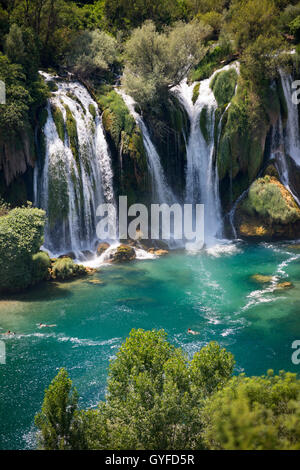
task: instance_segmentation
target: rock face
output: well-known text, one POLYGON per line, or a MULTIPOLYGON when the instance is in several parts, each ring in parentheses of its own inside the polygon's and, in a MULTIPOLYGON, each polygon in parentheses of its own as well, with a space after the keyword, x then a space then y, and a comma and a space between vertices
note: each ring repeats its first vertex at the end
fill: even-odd
POLYGON ((239 205, 236 212, 237 232, 241 238, 252 239, 270 240, 283 239, 294 239, 299 237, 300 233, 300 209, 292 196, 289 192, 278 180, 275 176, 266 175, 264 178, 257 179, 251 186, 247 197, 239 205))
POLYGON ((134 248, 130 246, 122 244, 123 245, 118 246, 114 253, 112 255, 111 261, 114 262, 125 262, 134 260, 136 258, 136 254, 134 248))
POLYGON ((110 246, 110 244, 105 242, 100 243, 97 247, 97 255, 99 256, 105 252, 110 246))

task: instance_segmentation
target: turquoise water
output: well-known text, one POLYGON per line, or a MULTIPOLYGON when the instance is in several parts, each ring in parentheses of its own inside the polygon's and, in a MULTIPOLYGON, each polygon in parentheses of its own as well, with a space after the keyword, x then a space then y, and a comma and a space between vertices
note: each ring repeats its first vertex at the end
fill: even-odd
POLYGON ((91 277, 64 284, 45 284, 20 296, 0 301, 0 333, 9 329, 17 333, 14 337, 2 337, 6 345, 7 358, 5 366, 0 364, 0 449, 20 449, 34 447, 34 415, 40 409, 45 389, 60 367, 66 367, 80 394, 80 405, 86 407, 91 407, 104 397, 108 363, 132 328, 163 328, 167 331, 170 341, 177 346, 181 346, 191 355, 210 340, 215 340, 234 353, 237 362, 236 372, 244 371, 250 375, 263 373, 268 369, 298 371, 300 367, 292 364, 291 359, 292 352, 291 345, 295 339, 300 339, 300 253, 286 245, 252 245, 239 244, 227 247, 228 252, 214 250, 195 255, 177 253, 155 260, 138 261, 131 264, 101 268, 101 272, 91 277), (250 277, 257 273, 276 276, 294 283, 294 289, 274 292, 266 286, 255 283, 250 277), (40 329, 36 326, 41 322, 58 325, 54 328, 40 329), (197 336, 189 336, 186 332, 189 327, 199 332, 197 336), (90 284, 91 279, 101 279, 103 284, 90 284))

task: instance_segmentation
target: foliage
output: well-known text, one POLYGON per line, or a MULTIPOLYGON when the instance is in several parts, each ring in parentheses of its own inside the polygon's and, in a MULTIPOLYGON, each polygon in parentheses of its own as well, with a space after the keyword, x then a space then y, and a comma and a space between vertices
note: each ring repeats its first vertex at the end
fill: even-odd
POLYGON ((224 36, 217 44, 213 44, 208 50, 203 58, 191 72, 189 77, 191 81, 197 81, 206 79, 210 77, 214 71, 221 67, 224 59, 230 59, 232 55, 232 49, 231 44, 229 40, 224 36))
POLYGON ((78 141, 77 124, 75 119, 70 109, 67 105, 64 105, 66 112, 66 127, 71 149, 71 150, 79 168, 79 145, 78 141))
POLYGON ((274 1, 266 0, 232 0, 230 8, 226 28, 232 35, 238 50, 243 50, 253 42, 263 33, 267 38, 270 35, 276 35, 276 19, 278 12, 274 1))
POLYGON ((238 76, 236 71, 233 67, 231 69, 220 72, 215 75, 214 76, 210 83, 210 87, 213 91, 219 106, 224 106, 230 102, 234 94, 238 76))
POLYGON ((299 422, 300 410, 299 404, 300 392, 300 382, 295 374, 283 372, 276 376, 270 370, 267 376, 255 377, 248 378, 243 375, 231 379, 224 388, 208 399, 203 411, 204 421, 204 438, 205 446, 209 449, 254 450, 266 449, 271 450, 295 450, 300 448, 299 436, 300 428, 299 422))
POLYGON ((32 282, 33 284, 41 281, 49 279, 50 275, 51 262, 48 254, 44 252, 41 251, 36 254, 33 255, 32 260, 32 282))
POLYGON ((75 264, 71 258, 65 257, 56 260, 52 266, 51 274, 53 279, 62 280, 62 281, 71 279, 76 276, 85 275, 87 270, 81 265, 75 264))
POLYGON ((45 396, 41 411, 35 418, 35 423, 39 430, 38 437, 38 443, 39 447, 45 450, 65 450, 72 449, 75 442, 78 448, 78 434, 79 436, 78 423, 81 421, 77 411, 78 403, 78 393, 72 386, 72 382, 65 369, 61 369, 51 383, 49 387, 45 392, 45 396))
POLYGON ((159 27, 172 24, 175 21, 187 18, 188 6, 185 1, 179 0, 165 0, 167 1, 155 0, 148 1, 142 0, 138 0, 133 3, 129 0, 105 0, 104 5, 104 10, 108 25, 114 32, 120 30, 130 31, 134 28, 141 26, 145 20, 151 20, 159 27))
POLYGON ((43 232, 45 220, 45 215, 44 211, 27 206, 29 207, 17 208, 13 209, 6 215, 0 217, 0 291, 15 291, 23 289, 31 285, 32 283, 37 281, 36 272, 34 265, 33 257, 39 250, 43 242, 43 232))
POLYGON ((148 21, 140 28, 134 30, 131 37, 126 43, 124 56, 125 66, 122 81, 126 91, 143 107, 147 107, 149 103, 157 102, 167 94, 168 90, 177 85, 186 77, 192 67, 197 64, 204 54, 205 49, 203 45, 203 40, 207 35, 209 31, 209 27, 197 22, 186 24, 180 22, 166 32, 160 33, 156 30, 154 23, 148 21))
POLYGON ((110 364, 108 381, 106 402, 100 403, 97 411, 84 412, 85 422, 80 441, 86 442, 89 449, 185 449, 202 448, 202 427, 201 410, 206 399, 229 380, 233 370, 234 360, 232 355, 214 342, 205 347, 190 361, 185 353, 167 342, 165 331, 132 330, 129 337, 121 347, 115 358, 110 364))
POLYGON ((70 49, 66 59, 67 66, 78 76, 85 79, 93 75, 102 76, 116 61, 118 52, 116 39, 102 31, 98 30, 93 31, 84 31, 79 33, 70 46, 70 49))

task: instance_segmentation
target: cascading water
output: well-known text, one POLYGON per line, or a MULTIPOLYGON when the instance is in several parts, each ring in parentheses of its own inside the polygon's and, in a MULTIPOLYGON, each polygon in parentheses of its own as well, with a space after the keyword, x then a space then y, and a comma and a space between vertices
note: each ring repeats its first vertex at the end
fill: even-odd
POLYGON ((113 176, 110 157, 102 126, 101 118, 96 104, 84 86, 78 82, 66 82, 42 73, 46 81, 55 80, 57 91, 53 92, 47 106, 47 119, 44 129, 44 142, 45 146, 44 159, 36 166, 34 179, 35 205, 44 209, 47 214, 44 247, 51 253, 55 255, 72 251, 78 258, 83 250, 94 250, 96 241, 96 210, 98 205, 102 203, 114 203, 113 182, 113 176), (56 120, 52 117, 56 112, 56 120))
POLYGON ((171 189, 167 183, 158 153, 152 141, 147 127, 142 118, 142 116, 135 111, 135 101, 121 90, 117 90, 122 97, 130 112, 134 118, 142 133, 143 141, 147 156, 147 161, 149 173, 152 181, 152 203, 160 203, 172 204, 176 202, 176 198, 171 189))
POLYGON ((292 79, 291 75, 287 75, 280 71, 281 80, 286 103, 288 112, 287 121, 285 131, 285 148, 286 152, 295 162, 300 167, 300 139, 299 118, 297 105, 294 104, 292 100, 292 95, 293 91, 292 86, 293 79, 292 79))
MULTIPOLYGON (((219 181, 217 167, 214 163, 215 145, 214 139, 215 111, 217 108, 217 103, 213 93, 210 87, 210 83, 215 74, 236 66, 235 64, 226 66, 222 69, 217 71, 210 78, 200 82, 199 93, 197 100, 193 104, 193 91, 195 84, 189 86, 186 80, 174 89, 174 91, 185 108, 189 116, 191 124, 190 135, 186 145, 187 159, 186 188, 186 192, 185 199, 187 203, 200 203, 204 204, 205 212, 205 242, 207 246, 215 243, 217 237, 221 237, 223 228, 220 199, 219 194, 219 181), (205 120, 208 124, 205 136, 200 124, 201 113, 205 113, 205 120)), ((221 120, 218 127, 219 135, 221 131, 221 120)))
POLYGON ((272 134, 271 157, 275 160, 277 169, 282 183, 292 195, 299 206, 300 206, 300 201, 291 186, 287 156, 289 156, 293 159, 297 166, 300 166, 300 134, 298 110, 296 105, 292 101, 292 77, 280 71, 281 80, 288 112, 286 125, 284 130, 281 115, 279 118, 275 126, 273 126, 272 134))

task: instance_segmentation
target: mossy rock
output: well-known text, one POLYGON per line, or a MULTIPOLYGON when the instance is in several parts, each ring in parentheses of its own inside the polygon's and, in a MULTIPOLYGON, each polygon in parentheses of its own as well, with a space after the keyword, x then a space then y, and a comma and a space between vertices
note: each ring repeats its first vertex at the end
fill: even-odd
POLYGON ((193 89, 192 101, 194 105, 195 104, 199 96, 200 82, 198 83, 196 83, 193 89))
POLYGON ((114 253, 112 255, 111 261, 114 262, 126 262, 134 260, 136 258, 136 254, 134 248, 130 246, 122 244, 123 245, 118 246, 114 253))
POLYGON ((219 106, 223 106, 229 103, 234 95, 238 76, 236 71, 233 67, 231 69, 219 72, 213 78, 210 83, 210 87, 212 90, 219 106))
POLYGON ((258 283, 264 284, 266 283, 270 283, 272 281, 273 277, 274 276, 268 275, 255 274, 251 276, 251 279, 258 283))
POLYGON ((96 109, 94 105, 93 104, 89 104, 89 111, 91 115, 92 115, 95 120, 96 117, 96 109))
POLYGON ((79 156, 79 146, 78 139, 77 126, 76 121, 70 109, 67 105, 64 105, 66 112, 66 127, 69 139, 71 149, 74 157, 77 164, 78 169, 80 169, 79 156))
POLYGON ((267 175, 263 178, 257 179, 251 186, 248 195, 245 200, 241 202, 237 210, 238 230, 241 237, 248 238, 275 239, 287 239, 296 238, 299 232, 300 222, 300 209, 293 197, 285 187, 275 177, 267 175))
POLYGON ((52 115, 56 128, 59 137, 64 143, 65 131, 65 125, 64 121, 63 114, 59 107, 52 103, 51 104, 51 111, 52 115))
POLYGON ((199 123, 202 134, 207 144, 209 144, 210 139, 210 135, 209 131, 210 127, 210 120, 211 118, 209 110, 207 106, 204 106, 201 111, 200 114, 199 123))
POLYGON ((57 92, 58 91, 58 87, 54 80, 50 80, 46 82, 47 86, 49 90, 49 91, 53 92, 57 92))
POLYGON ((62 281, 85 275, 87 274, 87 270, 84 266, 76 264, 71 258, 61 258, 57 260, 53 263, 51 271, 51 275, 52 279, 62 281))

